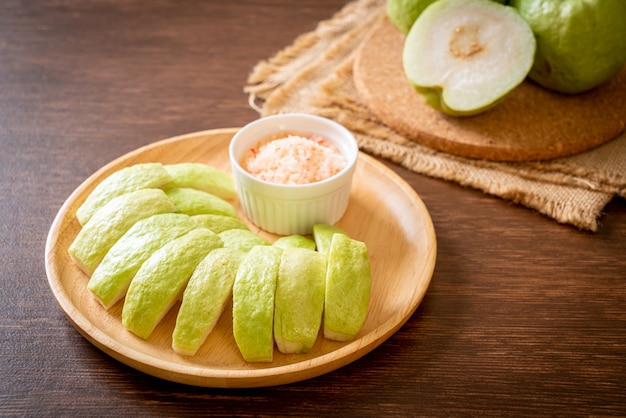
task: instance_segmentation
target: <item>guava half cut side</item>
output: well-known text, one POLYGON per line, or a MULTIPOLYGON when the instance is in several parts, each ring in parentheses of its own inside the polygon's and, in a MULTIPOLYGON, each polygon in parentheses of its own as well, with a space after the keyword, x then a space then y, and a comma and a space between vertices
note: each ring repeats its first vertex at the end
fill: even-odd
POLYGON ((439 0, 426 8, 417 20, 406 37, 403 52, 403 63, 405 74, 411 83, 429 105, 447 114, 455 116, 466 116, 480 113, 494 106, 524 80, 532 67, 536 46, 536 42, 531 28, 513 8, 488 0, 439 0))

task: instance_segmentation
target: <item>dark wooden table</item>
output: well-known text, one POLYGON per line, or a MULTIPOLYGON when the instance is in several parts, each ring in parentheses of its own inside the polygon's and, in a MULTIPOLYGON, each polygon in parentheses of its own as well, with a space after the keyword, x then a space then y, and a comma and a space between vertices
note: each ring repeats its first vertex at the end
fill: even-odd
POLYGON ((192 387, 157 379, 117 362, 84 339, 65 318, 49 288, 44 267, 44 245, 49 228, 62 203, 81 182, 100 167, 127 152, 160 139, 206 129, 240 126, 258 117, 241 91, 252 67, 343 7, 345 0, 172 1, 162 0, 34 1, 10 0, 0 3, 0 241, 2 245, 0 309, 0 415, 41 416, 169 415, 210 414, 220 415, 379 416, 449 416, 626 415, 626 202, 618 198, 608 205, 596 235, 558 224, 528 209, 455 185, 421 176, 387 163, 418 192, 431 213, 438 239, 438 260, 430 287, 418 310, 395 335, 368 355, 334 372, 306 381, 278 387, 232 390, 192 387))

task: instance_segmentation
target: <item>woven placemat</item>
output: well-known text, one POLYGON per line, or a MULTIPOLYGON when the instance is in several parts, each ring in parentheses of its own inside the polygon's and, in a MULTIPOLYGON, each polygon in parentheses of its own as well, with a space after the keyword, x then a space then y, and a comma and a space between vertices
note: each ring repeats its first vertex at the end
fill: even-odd
POLYGON ((376 118, 363 102, 354 84, 352 73, 355 52, 379 19, 385 16, 385 0, 357 0, 349 3, 330 19, 320 22, 315 30, 301 35, 288 46, 269 59, 259 62, 253 70, 244 89, 249 96, 250 105, 263 116, 280 113, 297 112, 311 113, 337 120, 354 133, 362 151, 389 160, 417 173, 458 183, 533 209, 561 223, 572 225, 582 230, 597 231, 604 208, 616 195, 626 198, 626 134, 592 150, 570 157, 538 162, 505 163, 460 157, 429 148, 403 137, 376 118))

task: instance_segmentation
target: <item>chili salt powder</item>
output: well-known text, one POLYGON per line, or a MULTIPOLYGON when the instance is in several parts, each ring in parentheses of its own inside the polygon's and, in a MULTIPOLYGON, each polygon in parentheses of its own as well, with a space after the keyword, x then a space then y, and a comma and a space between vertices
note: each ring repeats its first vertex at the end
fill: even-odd
POLYGON ((277 184, 297 185, 318 182, 333 176, 343 169, 347 163, 343 155, 336 149, 327 143, 322 137, 305 137, 291 134, 283 138, 274 139, 252 150, 243 163, 243 168, 254 176, 262 180, 277 184))

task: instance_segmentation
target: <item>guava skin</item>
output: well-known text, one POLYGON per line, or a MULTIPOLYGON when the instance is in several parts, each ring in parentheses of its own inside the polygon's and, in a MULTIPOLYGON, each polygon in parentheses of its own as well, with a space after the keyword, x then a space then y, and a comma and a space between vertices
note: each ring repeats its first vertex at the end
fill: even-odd
POLYGON ((626 63, 626 1, 622 0, 511 0, 510 3, 530 25, 536 38, 537 48, 534 63, 528 77, 543 87, 563 93, 574 94, 587 91, 608 81, 620 71, 626 63))
POLYGON ((443 98, 443 88, 439 86, 427 87, 418 86, 412 83, 411 84, 414 89, 418 92, 425 103, 431 107, 447 115, 457 117, 471 117, 483 113, 499 104, 504 98, 503 97, 485 106, 469 111, 459 111, 448 106, 443 98))

